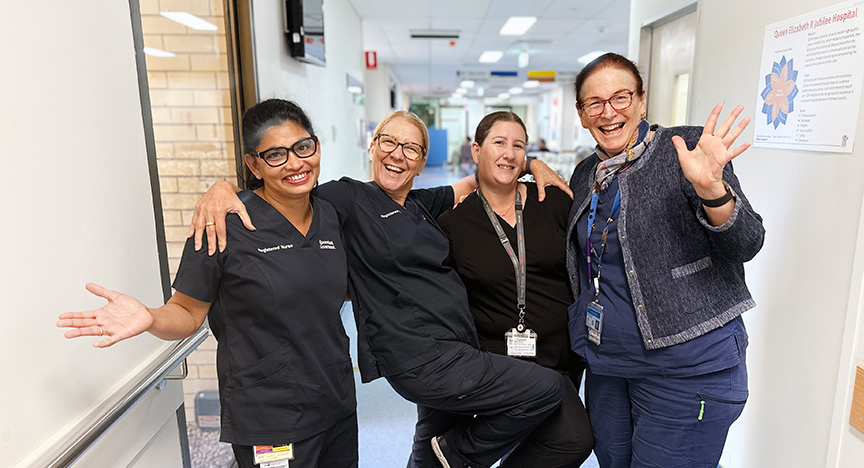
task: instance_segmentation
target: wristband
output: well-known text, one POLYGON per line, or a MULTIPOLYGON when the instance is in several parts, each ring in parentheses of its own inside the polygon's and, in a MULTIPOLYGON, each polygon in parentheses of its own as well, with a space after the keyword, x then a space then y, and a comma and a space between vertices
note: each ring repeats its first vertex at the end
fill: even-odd
POLYGON ((716 208, 724 205, 735 198, 734 192, 728 184, 724 180, 723 184, 727 192, 722 196, 718 198, 709 200, 699 197, 700 200, 703 206, 708 207, 716 208))
POLYGON ((535 156, 527 156, 526 158, 525 171, 527 174, 532 174, 530 168, 531 162, 538 158, 535 156))

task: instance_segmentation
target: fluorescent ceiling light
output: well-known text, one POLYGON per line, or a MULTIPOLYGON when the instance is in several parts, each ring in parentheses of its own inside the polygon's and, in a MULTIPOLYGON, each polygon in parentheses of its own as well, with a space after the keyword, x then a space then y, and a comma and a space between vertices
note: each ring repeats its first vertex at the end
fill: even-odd
POLYGON ((484 88, 482 87, 478 87, 476 91, 477 91, 477 96, 482 97, 484 96, 485 92, 484 88))
POLYGON ((536 80, 528 80, 523 83, 522 87, 525 88, 536 88, 539 86, 540 82, 536 80))
POLYGON ((484 51, 479 58, 479 62, 484 63, 497 63, 503 56, 503 51, 484 51))
POLYGON ((501 93, 496 96, 500 99, 508 99, 510 98, 510 94, 506 93, 501 93))
POLYGON ((605 51, 593 51, 578 57, 577 62, 584 65, 590 62, 599 57, 605 53, 605 51))
POLYGON ((518 36, 523 35, 534 25, 537 19, 536 17, 510 17, 498 33, 501 35, 514 35, 518 36))
POLYGON ((159 12, 162 16, 183 25, 196 30, 203 30, 214 31, 218 30, 217 26, 198 17, 186 12, 159 12))
POLYGON ((363 91, 361 87, 357 86, 348 86, 347 89, 347 91, 353 94, 361 94, 363 91))
POLYGON ((166 58, 175 57, 175 54, 171 52, 153 48, 149 47, 144 47, 143 51, 147 55, 155 57, 164 57, 166 58))
POLYGON ((520 87, 513 87, 508 90, 509 94, 513 95, 517 95, 522 93, 523 91, 524 90, 520 87))
POLYGON ((465 88, 472 88, 475 86, 475 82, 471 80, 464 80, 460 82, 460 87, 465 88))

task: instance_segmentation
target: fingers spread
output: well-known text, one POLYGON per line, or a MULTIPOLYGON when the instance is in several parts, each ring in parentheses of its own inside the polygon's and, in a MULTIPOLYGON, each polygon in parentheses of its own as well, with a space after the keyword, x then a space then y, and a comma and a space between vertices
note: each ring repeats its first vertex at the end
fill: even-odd
POLYGON ((107 289, 100 285, 95 283, 88 283, 84 286, 88 291, 97 296, 104 298, 108 300, 112 300, 119 294, 115 291, 107 289))
POLYGON ((743 110, 743 106, 739 105, 731 112, 723 122, 720 127, 713 133, 717 136, 721 138, 725 137, 729 130, 731 128, 735 121, 743 110))
POLYGON ((721 110, 722 112, 723 103, 721 102, 716 105, 710 113, 705 125, 703 129, 703 135, 713 135, 717 121, 718 121, 721 110))

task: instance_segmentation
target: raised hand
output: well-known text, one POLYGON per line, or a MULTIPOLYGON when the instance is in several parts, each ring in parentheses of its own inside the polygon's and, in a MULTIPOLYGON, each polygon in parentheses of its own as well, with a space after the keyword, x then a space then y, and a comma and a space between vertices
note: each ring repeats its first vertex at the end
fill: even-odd
POLYGON ((213 255, 216 251, 217 243, 221 253, 227 246, 225 218, 228 213, 238 213, 245 227, 250 230, 256 230, 243 204, 236 195, 237 187, 223 180, 214 184, 195 205, 194 213, 187 238, 194 236, 194 243, 196 251, 201 249, 203 236, 206 232, 208 243, 208 254, 213 255))
POLYGON ((750 117, 746 117, 733 129, 733 125, 742 111, 744 106, 737 106, 722 123, 719 128, 715 128, 724 104, 720 103, 712 110, 704 127, 703 132, 696 146, 692 151, 688 150, 683 139, 678 136, 673 137, 672 141, 677 151, 679 161, 685 177, 692 183, 699 196, 706 199, 718 198, 726 192, 722 184, 723 169, 728 162, 742 153, 750 147, 751 143, 745 143, 733 149, 729 149, 751 121, 750 117))
POLYGON ((145 332, 153 325, 154 318, 149 309, 136 299, 132 297, 103 287, 94 283, 87 283, 86 289, 95 295, 105 298, 109 302, 104 306, 98 309, 81 312, 69 312, 61 314, 58 318, 57 326, 63 328, 71 328, 63 335, 69 339, 82 336, 88 336, 105 337, 105 339, 93 343, 94 347, 102 348, 110 346, 118 342, 145 332))

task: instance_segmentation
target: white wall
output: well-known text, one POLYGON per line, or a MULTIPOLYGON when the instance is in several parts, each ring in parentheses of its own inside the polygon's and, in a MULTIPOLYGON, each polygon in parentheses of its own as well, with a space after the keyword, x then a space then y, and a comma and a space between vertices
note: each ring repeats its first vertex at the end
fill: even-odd
POLYGON ((321 182, 347 175, 362 180, 368 179, 365 162, 369 158, 361 138, 360 121, 365 118, 364 106, 353 102, 352 94, 347 91, 346 73, 362 82, 365 68, 361 19, 347 0, 325 0, 324 15, 326 67, 307 64, 291 58, 284 33, 284 0, 252 0, 257 83, 260 100, 275 97, 296 101, 309 115, 322 145, 321 182))
POLYGON ((365 114, 366 120, 371 124, 376 125, 393 110, 390 106, 390 68, 388 64, 379 64, 375 70, 364 70, 365 114))
MULTIPOLYGON (((85 282, 92 281, 132 294, 151 305, 163 303, 154 216, 129 5, 126 1, 94 0, 85 2, 5 2, 0 21, 0 42, 11 45, 3 50, 4 77, 0 92, 0 137, 6 178, 0 188, 5 220, 0 225, 0 237, 5 248, 0 251, 0 308, 2 312, 0 370, 4 382, 0 394, 0 458, 2 466, 46 466, 35 459, 51 453, 79 427, 91 425, 104 411, 105 403, 119 400, 121 387, 134 381, 135 372, 173 346, 148 335, 102 350, 92 348, 93 337, 66 340, 55 325, 59 312, 98 308, 106 303, 83 290, 85 282)), ((92 466, 125 466, 173 416, 184 400, 178 384, 172 391, 150 393, 148 398, 153 404, 149 415, 160 420, 157 426, 136 425, 134 438, 106 436, 116 441, 97 450, 107 462, 92 466)), ((173 438, 169 456, 179 465, 179 439, 173 438)))
MULTIPOLYGON (((861 201, 864 190, 864 147, 859 145, 852 154, 843 154, 751 148, 734 162, 745 191, 757 211, 764 217, 767 234, 763 251, 746 266, 748 282, 758 306, 743 315, 751 338, 748 353, 750 398, 741 418, 733 425, 722 462, 726 468, 773 467, 860 467, 864 458, 864 438, 848 426, 848 391, 853 364, 862 361, 864 346, 856 337, 864 332, 861 313, 862 271, 861 201)), ((759 71, 765 25, 834 4, 833 0, 772 0, 758 3, 750 0, 706 0, 701 2, 691 117, 699 125, 717 102, 746 105, 745 115, 758 118, 754 107, 761 83, 759 71)), ((631 38, 638 37, 638 26, 682 1, 632 2, 631 38)), ((864 135, 864 118, 859 110, 857 135, 864 135)), ((741 141, 753 141, 752 125, 741 137, 741 141)), ((640 48, 631 42, 631 53, 640 48)))

